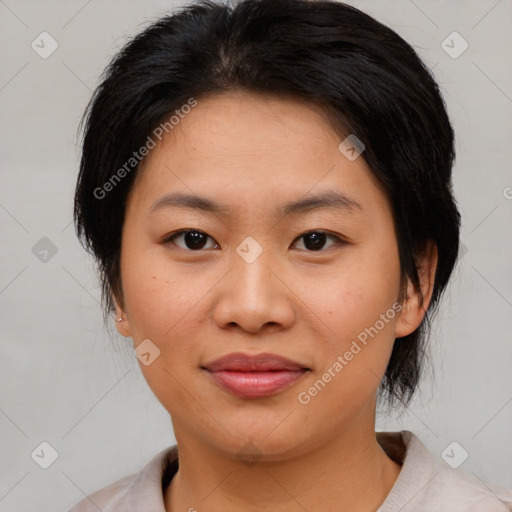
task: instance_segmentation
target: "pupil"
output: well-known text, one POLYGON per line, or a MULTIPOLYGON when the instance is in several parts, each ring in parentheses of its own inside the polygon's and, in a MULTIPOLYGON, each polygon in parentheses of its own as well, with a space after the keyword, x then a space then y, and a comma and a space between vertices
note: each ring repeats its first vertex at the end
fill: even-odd
POLYGON ((204 234, 196 231, 190 231, 185 234, 185 243, 189 249, 201 249, 205 244, 205 238, 204 234))
POLYGON ((324 233, 320 233, 316 232, 317 233, 311 233, 305 236, 305 241, 304 243, 307 248, 311 250, 319 250, 324 245, 326 236, 324 233))

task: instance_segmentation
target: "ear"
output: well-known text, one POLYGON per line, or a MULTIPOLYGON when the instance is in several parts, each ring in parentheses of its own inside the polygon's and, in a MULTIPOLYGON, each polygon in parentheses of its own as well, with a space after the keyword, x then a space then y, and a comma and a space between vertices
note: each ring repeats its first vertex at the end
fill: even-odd
POLYGON ((131 337, 132 335, 130 325, 126 314, 121 304, 116 298, 114 294, 112 294, 112 300, 115 306, 115 322, 116 328, 119 334, 125 337, 131 337))
POLYGON ((421 323, 425 315, 431 300, 433 291, 438 258, 438 252, 436 243, 432 240, 428 240, 420 252, 418 262, 418 272, 421 292, 413 286, 408 279, 407 291, 407 295, 402 304, 402 310, 395 326, 395 337, 400 338, 408 335, 415 331, 421 323), (423 303, 421 303, 421 296, 423 296, 423 303))

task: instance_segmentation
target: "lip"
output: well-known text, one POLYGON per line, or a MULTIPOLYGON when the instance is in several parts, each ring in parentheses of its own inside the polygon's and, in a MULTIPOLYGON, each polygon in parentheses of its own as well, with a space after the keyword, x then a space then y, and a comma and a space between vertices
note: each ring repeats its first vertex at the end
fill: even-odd
POLYGON ((222 357, 206 365, 202 366, 217 384, 230 393, 245 398, 258 398, 273 395, 293 385, 311 370, 299 363, 278 355, 265 353, 252 356, 241 353, 233 353, 222 357))

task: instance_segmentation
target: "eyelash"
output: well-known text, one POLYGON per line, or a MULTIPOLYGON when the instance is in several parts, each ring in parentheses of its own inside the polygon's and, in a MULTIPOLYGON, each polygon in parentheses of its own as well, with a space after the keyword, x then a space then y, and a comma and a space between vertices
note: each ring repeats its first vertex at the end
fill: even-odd
MULTIPOLYGON (((347 241, 342 238, 338 235, 336 235, 327 231, 318 229, 319 230, 309 230, 295 238, 292 245, 297 241, 302 238, 313 233, 318 233, 323 234, 335 240, 335 244, 327 249, 312 250, 302 249, 301 250, 311 253, 319 253, 327 251, 337 246, 346 245, 347 241)), ((190 228, 189 229, 183 229, 172 233, 165 237, 162 243, 167 244, 171 243, 181 250, 188 252, 201 252, 205 249, 199 249, 195 250, 191 249, 184 249, 178 246, 171 240, 181 235, 192 232, 206 235, 210 240, 215 240, 202 230, 190 228)))

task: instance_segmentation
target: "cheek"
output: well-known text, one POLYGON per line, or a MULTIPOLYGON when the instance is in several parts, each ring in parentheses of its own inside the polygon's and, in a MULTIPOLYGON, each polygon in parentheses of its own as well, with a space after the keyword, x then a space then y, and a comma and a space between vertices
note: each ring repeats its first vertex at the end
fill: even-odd
POLYGON ((150 249, 141 250, 127 245, 123 254, 121 265, 125 306, 135 347, 148 338, 158 347, 159 355, 148 366, 139 361, 139 366, 146 381, 156 397, 168 411, 174 411, 175 407, 182 407, 191 396, 187 394, 188 368, 194 365, 197 352, 190 350, 190 340, 200 340, 200 317, 206 314, 201 309, 201 298, 209 287, 207 279, 200 280, 197 274, 172 265, 161 251, 150 249))
POLYGON ((326 421, 326 416, 332 419, 331 426, 334 430, 351 417, 364 409, 370 403, 378 388, 387 367, 393 346, 396 321, 398 314, 394 300, 395 296, 385 285, 377 294, 374 286, 363 286, 358 279, 354 281, 355 288, 350 287, 350 280, 344 281, 346 287, 336 292, 331 290, 330 299, 319 304, 319 309, 325 312, 322 319, 325 324, 322 335, 318 336, 315 349, 317 363, 314 373, 298 390, 296 400, 311 424, 326 421), (332 417, 332 411, 336 411, 336 417, 332 417))
MULTIPOLYGON (((309 292, 308 301, 311 306, 322 322, 323 336, 319 336, 317 346, 321 355, 320 374, 329 369, 336 375, 329 387, 342 394, 358 392, 362 397, 377 386, 387 366, 394 341, 395 326, 400 308, 396 301, 399 292, 400 272, 398 253, 392 244, 383 250, 354 251, 333 274, 322 280, 324 285, 315 292, 309 292), (337 372, 332 368, 338 360, 338 356, 342 357, 342 371, 337 372)), ((303 293, 307 294, 308 283, 304 282, 303 293)), ((325 393, 324 399, 328 399, 330 393, 325 393)), ((355 398, 347 395, 347 399, 355 398)))
MULTIPOLYGON (((398 297, 400 280, 400 269, 397 251, 390 250, 385 253, 374 251, 354 251, 338 266, 328 275, 321 280, 322 285, 312 287, 311 282, 307 280, 303 281, 302 293, 314 310, 331 331, 331 337, 340 338, 344 340, 355 338, 364 329, 374 325, 376 321, 394 305, 398 297)), ((384 331, 389 330, 389 325, 393 322, 387 322, 384 331)), ((395 310, 391 310, 389 316, 394 316, 395 310)))
POLYGON ((192 271, 192 267, 184 268, 182 265, 179 269, 165 257, 165 252, 158 247, 142 250, 128 244, 123 249, 121 267, 125 306, 130 322, 133 337, 136 343, 145 338, 160 340, 168 338, 173 338, 172 333, 178 330, 182 331, 185 326, 190 324, 190 315, 194 315, 195 311, 208 284, 204 279, 198 284, 197 272, 192 271))

